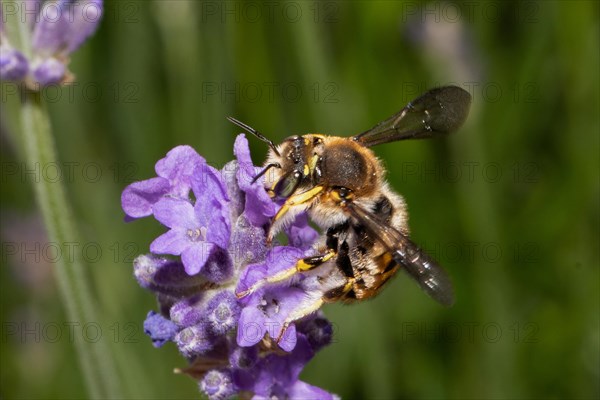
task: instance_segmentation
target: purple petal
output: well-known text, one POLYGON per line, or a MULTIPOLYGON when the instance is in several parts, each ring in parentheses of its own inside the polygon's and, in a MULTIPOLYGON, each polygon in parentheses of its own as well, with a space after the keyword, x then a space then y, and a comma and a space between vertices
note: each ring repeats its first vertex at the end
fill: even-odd
POLYGON ((32 32, 37 21, 40 16, 41 7, 44 0, 24 0, 22 3, 24 7, 24 15, 20 14, 25 18, 23 18, 28 27, 32 32))
POLYGON ((170 187, 169 182, 165 179, 161 177, 157 177, 146 180, 133 183, 126 187, 121 196, 121 203, 126 215, 132 218, 140 218, 148 216, 152 214, 152 206, 167 193, 170 187))
POLYGON ((230 228, 225 219, 221 214, 213 214, 208 225, 206 236, 206 240, 210 242, 214 243, 223 249, 229 248, 228 247, 230 239, 230 228))
POLYGON ((312 350, 308 341, 303 335, 298 335, 297 344, 290 356, 286 361, 288 365, 288 370, 291 375, 291 380, 296 381, 305 365, 314 357, 314 351, 312 350))
POLYGON ((240 293, 245 291, 259 281, 267 276, 267 266, 264 262, 248 265, 242 272, 239 281, 238 285, 236 288, 236 293, 240 293))
POLYGON ((35 26, 32 39, 32 43, 35 50, 44 56, 59 55, 63 57, 75 51, 88 37, 94 33, 101 19, 103 11, 101 0, 60 0, 45 2, 39 15, 40 20, 35 26))
POLYGON ((194 275, 201 271, 212 253, 216 248, 215 244, 208 242, 196 242, 192 245, 191 245, 181 253, 182 260, 185 270, 190 275, 194 275))
POLYGON ((298 344, 290 354, 284 356, 274 355, 270 355, 262 359, 257 367, 259 374, 255 380, 254 389, 255 394, 264 398, 298 398, 290 395, 290 391, 298 379, 300 373, 305 365, 314 355, 306 339, 302 335, 298 335, 298 344))
POLYGON ((72 5, 72 17, 69 22, 69 34, 66 38, 66 54, 70 54, 81 46, 85 40, 95 32, 101 20, 103 12, 103 4, 102 0, 71 0, 72 5))
POLYGON ((176 147, 169 151, 165 157, 157 162, 155 166, 155 170, 158 176, 167 179, 170 183, 172 187, 172 192, 176 197, 187 198, 191 187, 191 180, 194 172, 198 166, 205 164, 205 160, 191 147, 186 145, 176 147))
POLYGON ((0 79, 8 81, 20 81, 27 75, 29 68, 28 61, 22 53, 16 50, 3 45, 0 48, 0 79))
POLYGON ((160 347, 175 336, 178 330, 177 325, 153 311, 150 311, 144 323, 144 331, 152 340, 154 347, 160 347))
POLYGON ((256 350, 258 346, 254 346, 252 347, 237 347, 230 360, 232 368, 233 378, 235 384, 240 391, 252 391, 256 378, 258 372, 255 366, 258 359, 258 351, 256 350), (233 361, 236 355, 238 350, 254 351, 256 355, 254 363, 249 359, 247 368, 240 367, 241 363, 245 361, 240 357, 240 363, 233 361))
POLYGON ((309 249, 312 245, 319 237, 319 233, 308 224, 308 216, 304 213, 298 215, 292 225, 289 226, 285 231, 288 236, 290 246, 297 247, 303 249, 309 249))
POLYGON ((266 260, 268 267, 268 275, 272 276, 278 273, 291 268, 304 256, 304 252, 297 248, 289 246, 278 246, 273 248, 267 253, 266 260))
POLYGON ((238 169, 238 164, 236 160, 232 160, 223 167, 220 172, 222 179, 225 184, 228 196, 230 200, 230 208, 233 212, 234 219, 238 217, 243 212, 245 200, 244 196, 244 192, 242 192, 237 182, 236 176, 238 169))
POLYGON ((55 58, 51 57, 44 60, 33 67, 33 72, 32 72, 34 80, 42 86, 61 83, 64 77, 66 72, 66 68, 65 64, 55 58))
MULTIPOLYGON (((291 324, 286 330, 282 337, 280 338, 279 345, 283 350, 288 352, 292 351, 295 347, 297 343, 297 337, 295 324, 291 324)), ((281 328, 274 334, 276 335, 271 335, 272 338, 277 339, 280 335, 283 327, 279 327, 281 328)))
POLYGON ((164 225, 170 228, 179 228, 187 230, 193 230, 201 228, 197 222, 194 211, 194 208, 190 202, 185 200, 167 197, 160 200, 153 206, 153 212, 156 219, 164 225))
POLYGON ((296 344, 296 332, 294 323, 290 324, 284 333, 283 330, 286 322, 297 315, 298 311, 312 306, 322 294, 318 293, 312 295, 307 293, 301 288, 297 286, 273 286, 265 289, 261 296, 257 295, 254 297, 261 297, 258 301, 254 300, 245 306, 247 309, 253 307, 258 309, 263 313, 266 327, 270 337, 273 339, 280 339, 279 347, 287 351, 291 351, 296 344))
POLYGON ((244 134, 239 134, 236 138, 234 145, 234 154, 236 157, 239 167, 244 169, 237 176, 240 187, 247 187, 250 185, 256 174, 257 170, 252 160, 248 141, 244 134))
POLYGON ((310 385, 302 381, 298 380, 288 389, 288 395, 290 399, 312 399, 329 400, 333 400, 337 398, 334 395, 318 387, 310 385))
POLYGON ((236 341, 239 346, 248 347, 255 345, 263 338, 267 330, 264 322, 264 315, 261 311, 254 307, 247 307, 242 310, 239 318, 236 341))
MULTIPOLYGON (((241 300, 241 303, 245 305, 242 311, 238 327, 238 345, 243 346, 242 342, 240 342, 240 333, 246 331, 250 332, 244 334, 256 339, 253 335, 256 332, 263 334, 267 332, 272 339, 280 339, 279 346, 284 350, 289 351, 293 350, 296 344, 296 330, 294 324, 290 324, 282 336, 284 325, 292 313, 313 303, 316 299, 308 297, 304 291, 298 287, 293 286, 289 287, 273 286, 265 289, 264 293, 261 291, 248 296, 248 300, 241 300)), ((255 344, 251 341, 246 341, 247 345, 255 344)))
POLYGON ((227 203, 227 191, 225 183, 219 171, 213 167, 207 164, 202 164, 197 166, 193 173, 191 184, 194 194, 198 200, 203 199, 214 199, 224 205, 227 203))
POLYGON ((69 19, 73 17, 72 13, 73 9, 68 7, 68 0, 60 0, 58 1, 46 1, 43 5, 39 15, 39 20, 35 26, 32 37, 32 44, 34 49, 40 54, 47 57, 58 53, 66 48, 67 39, 70 33, 69 19))
POLYGON ((258 200, 256 195, 252 193, 247 193, 246 198, 246 202, 244 212, 248 220, 256 226, 263 226, 269 223, 271 217, 275 215, 277 211, 277 207, 275 204, 273 207, 269 206, 265 206, 265 204, 258 200))
POLYGON ((160 236, 153 241, 150 246, 150 252, 157 254, 162 254, 181 255, 186 249, 192 245, 192 243, 184 231, 178 230, 169 230, 169 231, 160 236))
POLYGON ((294 267, 297 261, 303 257, 303 251, 289 246, 278 246, 271 249, 267 254, 264 261, 259 263, 249 265, 242 271, 236 291, 238 293, 243 292, 259 281, 265 278, 294 267))
POLYGON ((278 209, 277 205, 269 196, 266 192, 262 183, 262 178, 252 184, 253 178, 260 169, 255 168, 250 157, 248 142, 244 135, 240 134, 236 139, 234 146, 234 153, 237 158, 239 166, 237 173, 238 182, 240 189, 246 193, 246 197, 245 212, 248 219, 257 226, 261 226, 267 223, 276 213, 278 209))

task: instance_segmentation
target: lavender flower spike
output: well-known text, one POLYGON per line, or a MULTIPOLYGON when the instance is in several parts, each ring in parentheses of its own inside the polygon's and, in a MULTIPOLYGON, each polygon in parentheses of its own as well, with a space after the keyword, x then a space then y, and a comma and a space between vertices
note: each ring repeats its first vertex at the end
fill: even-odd
POLYGON ((122 206, 129 220, 151 215, 168 229, 150 244, 150 251, 164 256, 142 255, 134 261, 134 275, 141 286, 155 293, 159 303, 159 312, 151 311, 145 324, 146 331, 155 347, 171 340, 190 364, 183 371, 198 381, 198 388, 210 399, 223 399, 252 394, 254 399, 286 398, 295 399, 336 399, 334 395, 299 380, 299 374, 315 353, 331 342, 332 325, 318 312, 298 320, 301 312, 323 295, 323 288, 316 276, 297 276, 289 281, 271 285, 256 285, 269 277, 292 268, 298 260, 312 253, 319 234, 309 226, 306 215, 300 215, 285 231, 288 236, 288 246, 266 247, 267 226, 278 207, 264 191, 264 177, 253 183, 253 177, 260 169, 252 164, 247 140, 241 134, 236 140, 234 149, 236 159, 219 171, 211 167, 189 146, 178 146, 156 164, 157 177, 131 184, 123 191, 122 206), (240 300, 235 294, 253 287, 252 293, 240 300))
POLYGON ((26 26, 22 29, 30 30, 31 36, 31 48, 33 52, 30 59, 25 62, 17 56, 13 56, 13 60, 19 59, 18 67, 8 68, 17 64, 8 62, 10 54, 22 54, 19 49, 13 49, 9 43, 10 38, 2 36, 2 63, 2 79, 18 82, 25 82, 30 89, 38 90, 42 87, 52 84, 69 83, 73 78, 68 68, 70 54, 76 50, 96 31, 103 14, 103 0, 30 0, 19 2, 19 6, 25 9, 6 18, 20 18, 21 14, 28 17, 17 22, 26 26), (19 53, 10 53, 14 51, 19 53))

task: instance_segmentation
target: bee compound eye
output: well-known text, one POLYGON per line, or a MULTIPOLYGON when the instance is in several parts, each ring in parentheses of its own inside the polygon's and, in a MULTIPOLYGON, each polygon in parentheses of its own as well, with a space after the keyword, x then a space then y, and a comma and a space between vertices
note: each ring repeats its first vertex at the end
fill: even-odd
POLYGON ((291 196, 295 191, 300 183, 302 174, 298 171, 294 171, 293 173, 289 173, 283 176, 276 184, 273 190, 275 196, 281 198, 286 198, 291 196))

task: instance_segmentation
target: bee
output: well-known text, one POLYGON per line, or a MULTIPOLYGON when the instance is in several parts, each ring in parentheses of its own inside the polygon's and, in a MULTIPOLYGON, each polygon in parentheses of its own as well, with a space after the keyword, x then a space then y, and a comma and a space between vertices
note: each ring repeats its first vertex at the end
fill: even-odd
POLYGON ((408 104, 399 112, 364 132, 352 137, 342 137, 313 134, 289 137, 277 145, 249 126, 229 116, 229 120, 268 144, 270 149, 264 167, 254 179, 265 175, 265 187, 271 197, 285 201, 274 217, 267 235, 268 242, 299 213, 306 212, 311 219, 326 232, 320 242, 318 255, 299 260, 293 268, 271 277, 238 295, 245 296, 265 283, 282 281, 297 273, 308 273, 325 264, 329 265, 328 272, 319 277, 327 287, 324 295, 311 306, 290 317, 287 324, 315 311, 324 303, 337 301, 352 302, 373 298, 400 268, 418 283, 427 294, 443 305, 450 306, 454 301, 453 289, 449 277, 435 260, 418 247, 409 237, 408 216, 404 199, 392 190, 385 179, 386 170, 370 148, 375 145, 409 139, 418 139, 442 136, 457 130, 466 120, 471 102, 471 95, 455 85, 431 89, 408 104))

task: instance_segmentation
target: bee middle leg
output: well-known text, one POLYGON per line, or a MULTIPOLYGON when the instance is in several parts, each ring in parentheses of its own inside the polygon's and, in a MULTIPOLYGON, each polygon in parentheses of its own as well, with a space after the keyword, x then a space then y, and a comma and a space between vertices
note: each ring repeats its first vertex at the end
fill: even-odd
POLYGON ((246 290, 235 294, 238 298, 242 298, 254 292, 258 289, 266 284, 271 284, 285 281, 299 272, 306 272, 316 268, 336 256, 337 252, 333 249, 329 249, 322 254, 298 260, 294 266, 279 272, 274 275, 258 281, 246 290))
POLYGON ((290 278, 298 272, 307 272, 316 268, 326 262, 334 258, 338 255, 338 239, 336 235, 341 228, 335 227, 327 229, 326 249, 323 253, 314 256, 308 257, 298 260, 294 266, 288 269, 281 271, 274 275, 258 281, 244 292, 235 293, 238 298, 242 298, 252 293, 264 285, 281 282, 290 278))

